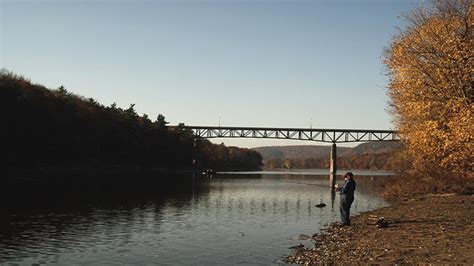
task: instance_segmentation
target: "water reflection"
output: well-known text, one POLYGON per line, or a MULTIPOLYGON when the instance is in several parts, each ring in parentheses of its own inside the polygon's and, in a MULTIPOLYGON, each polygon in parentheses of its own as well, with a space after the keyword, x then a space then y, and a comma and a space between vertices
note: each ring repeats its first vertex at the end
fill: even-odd
MULTIPOLYGON (((266 264, 273 262, 288 252, 288 247, 297 243, 299 234, 312 234, 325 224, 338 219, 338 197, 327 188, 313 185, 327 185, 327 177, 303 175, 264 175, 259 177, 247 176, 206 179, 181 179, 179 188, 167 193, 167 188, 153 190, 140 194, 88 198, 80 201, 49 203, 45 205, 38 204, 33 208, 11 208, 4 214, 0 228, 0 263, 11 262, 36 263, 105 263, 138 264, 142 263, 179 264, 255 263, 266 264), (330 208, 317 209, 313 206, 321 202, 331 203, 330 208), (290 180, 312 184, 308 185, 285 182, 290 180)), ((378 183, 370 178, 357 177, 358 187, 353 209, 355 213, 387 204, 377 195, 378 183)))

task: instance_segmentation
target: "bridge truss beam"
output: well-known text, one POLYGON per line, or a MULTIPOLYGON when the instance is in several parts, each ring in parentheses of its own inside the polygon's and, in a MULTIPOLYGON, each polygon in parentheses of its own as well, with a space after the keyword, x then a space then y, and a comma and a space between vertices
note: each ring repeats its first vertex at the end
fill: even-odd
POLYGON ((301 140, 332 143, 368 142, 369 141, 396 141, 400 139, 396 131, 390 130, 371 130, 349 129, 329 129, 295 128, 265 128, 243 127, 217 127, 195 126, 186 126, 185 128, 190 129, 196 137, 207 138, 252 138, 275 139, 284 139, 301 140))

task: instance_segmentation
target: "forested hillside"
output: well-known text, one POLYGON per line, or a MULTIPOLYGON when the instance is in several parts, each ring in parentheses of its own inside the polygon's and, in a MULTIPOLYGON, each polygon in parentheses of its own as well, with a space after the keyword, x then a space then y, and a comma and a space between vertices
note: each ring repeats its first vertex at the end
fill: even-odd
POLYGON ((403 146, 401 142, 395 141, 375 141, 373 142, 368 142, 362 143, 358 145, 353 148, 348 149, 342 153, 340 153, 340 157, 346 157, 360 155, 378 154, 382 154, 391 153, 395 151, 402 150, 403 146))
POLYGON ((35 84, 24 78, 3 70, 0 74, 0 105, 2 109, 0 115, 3 126, 0 132, 3 157, 2 164, 5 169, 44 169, 57 167, 66 168, 78 168, 131 167, 141 169, 159 168, 174 169, 192 169, 193 152, 196 152, 198 167, 204 168, 211 167, 218 169, 241 169, 254 170, 260 168, 262 157, 255 151, 212 144, 206 140, 198 140, 196 151, 193 151, 193 134, 181 125, 177 127, 168 127, 164 115, 159 115, 153 122, 146 114, 139 116, 132 103, 126 110, 114 104, 105 107, 93 99, 75 95, 63 87, 53 90, 48 89, 41 85, 35 84))
MULTIPOLYGON (((273 146, 261 147, 253 148, 253 150, 258 151, 262 156, 264 160, 279 159, 293 158, 294 159, 303 159, 326 158, 330 152, 330 146, 312 145, 302 145, 298 146, 273 146)), ((344 147, 337 147, 338 154, 340 154, 350 150, 350 148, 344 147)))
MULTIPOLYGON (((366 142, 352 148, 342 147, 337 148, 338 159, 337 163, 339 168, 365 169, 382 170, 389 170, 400 171, 410 168, 410 162, 404 158, 401 152, 403 147, 401 143, 397 142, 366 142)), ((264 160, 264 169, 270 169, 284 168, 291 169, 329 168, 330 146, 324 146, 312 145, 310 146, 283 146, 261 147, 254 149, 261 153, 264 160)))

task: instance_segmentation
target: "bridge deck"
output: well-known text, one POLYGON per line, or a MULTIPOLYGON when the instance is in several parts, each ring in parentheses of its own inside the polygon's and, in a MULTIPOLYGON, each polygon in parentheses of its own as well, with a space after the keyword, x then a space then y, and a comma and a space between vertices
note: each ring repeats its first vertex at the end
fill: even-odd
POLYGON ((192 130, 193 134, 198 137, 205 138, 256 138, 279 139, 285 139, 302 140, 322 142, 335 143, 361 142, 374 141, 396 141, 400 139, 396 131, 390 130, 375 130, 353 129, 326 129, 304 128, 276 128, 254 127, 225 127, 203 126, 186 126, 185 128, 192 130))

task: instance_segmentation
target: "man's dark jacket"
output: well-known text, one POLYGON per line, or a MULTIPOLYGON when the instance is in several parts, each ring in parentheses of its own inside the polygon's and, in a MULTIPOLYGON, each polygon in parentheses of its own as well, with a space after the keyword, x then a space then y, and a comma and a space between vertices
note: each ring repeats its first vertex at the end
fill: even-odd
POLYGON ((346 180, 340 191, 340 194, 343 195, 349 196, 351 198, 355 197, 354 196, 354 192, 356 188, 356 184, 353 178, 350 178, 346 180))

